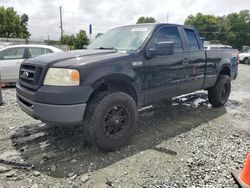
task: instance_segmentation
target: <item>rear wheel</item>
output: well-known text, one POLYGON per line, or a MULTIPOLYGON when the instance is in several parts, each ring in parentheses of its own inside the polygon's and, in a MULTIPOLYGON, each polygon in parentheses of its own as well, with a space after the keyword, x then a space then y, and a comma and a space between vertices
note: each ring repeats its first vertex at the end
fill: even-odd
POLYGON ((220 107, 224 105, 227 101, 229 97, 231 89, 231 81, 228 75, 219 75, 218 79, 214 87, 209 89, 208 92, 208 97, 209 101, 212 105, 216 107, 220 107))
POLYGON ((106 151, 113 151, 117 149, 121 146, 128 142, 130 138, 135 130, 136 126, 137 114, 137 107, 135 102, 132 97, 125 93, 121 92, 102 92, 104 93, 97 94, 90 102, 87 108, 85 119, 85 125, 88 129, 89 135, 89 141, 100 149, 106 151))

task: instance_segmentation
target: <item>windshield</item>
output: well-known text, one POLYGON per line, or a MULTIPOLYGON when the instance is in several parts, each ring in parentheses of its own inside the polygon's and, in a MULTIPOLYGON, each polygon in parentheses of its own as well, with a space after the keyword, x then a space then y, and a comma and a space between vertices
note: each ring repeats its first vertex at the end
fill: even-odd
POLYGON ((129 51, 138 49, 141 46, 152 30, 153 26, 147 26, 127 26, 114 29, 113 29, 109 31, 89 45, 87 49, 113 49, 129 51))

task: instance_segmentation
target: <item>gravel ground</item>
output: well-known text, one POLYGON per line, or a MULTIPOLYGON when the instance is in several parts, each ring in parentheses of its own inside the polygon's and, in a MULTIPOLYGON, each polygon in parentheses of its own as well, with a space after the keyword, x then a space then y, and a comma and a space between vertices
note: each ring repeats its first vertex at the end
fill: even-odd
POLYGON ((24 114, 19 108, 16 102, 14 88, 3 89, 4 105, 0 107, 0 188, 7 187, 30 187, 34 188, 51 187, 196 187, 237 187, 231 175, 232 170, 241 170, 250 147, 250 87, 249 83, 250 77, 250 66, 239 65, 240 73, 238 79, 233 84, 230 99, 224 108, 214 108, 208 103, 206 92, 201 91, 177 97, 171 103, 165 102, 139 110, 138 130, 127 146, 116 152, 104 153, 88 146, 85 140, 85 134, 80 127, 69 128, 52 127, 35 120, 24 114), (1 158, 19 164, 1 164, 1 158), (33 165, 33 168, 20 168, 20 164, 33 165))

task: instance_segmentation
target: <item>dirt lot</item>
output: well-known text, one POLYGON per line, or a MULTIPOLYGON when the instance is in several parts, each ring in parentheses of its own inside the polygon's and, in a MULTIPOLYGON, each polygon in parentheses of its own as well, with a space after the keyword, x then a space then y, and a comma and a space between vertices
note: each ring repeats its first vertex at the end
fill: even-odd
POLYGON ((237 187, 230 173, 235 169, 241 169, 245 160, 250 147, 250 65, 239 65, 239 77, 233 84, 230 99, 224 108, 212 108, 207 99, 206 92, 202 91, 174 98, 172 103, 163 103, 140 110, 137 132, 127 146, 118 151, 110 153, 103 153, 89 146, 80 127, 70 128, 58 128, 49 126, 33 119, 23 113, 19 108, 16 102, 14 88, 3 89, 4 104, 0 109, 0 187, 30 187, 34 188, 51 187, 237 187))

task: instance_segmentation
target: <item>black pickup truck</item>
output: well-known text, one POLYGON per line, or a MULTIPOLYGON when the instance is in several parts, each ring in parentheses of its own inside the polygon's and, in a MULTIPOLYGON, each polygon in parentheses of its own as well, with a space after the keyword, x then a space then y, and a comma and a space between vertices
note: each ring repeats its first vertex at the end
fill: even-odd
POLYGON ((236 78, 235 67, 232 67, 231 61, 237 59, 237 50, 232 49, 220 50, 204 50, 199 34, 195 27, 171 24, 143 24, 126 26, 112 29, 89 45, 86 50, 81 50, 44 55, 39 57, 27 60, 21 65, 19 80, 16 87, 17 93, 17 99, 21 109, 31 116, 51 125, 69 125, 82 124, 88 132, 90 141, 99 148, 106 151, 115 150, 127 142, 135 130, 137 117, 137 109, 178 95, 204 89, 208 91, 208 98, 211 104, 216 107, 222 106, 227 102, 231 88, 231 80, 236 78))

